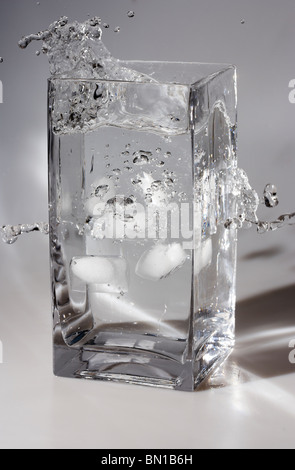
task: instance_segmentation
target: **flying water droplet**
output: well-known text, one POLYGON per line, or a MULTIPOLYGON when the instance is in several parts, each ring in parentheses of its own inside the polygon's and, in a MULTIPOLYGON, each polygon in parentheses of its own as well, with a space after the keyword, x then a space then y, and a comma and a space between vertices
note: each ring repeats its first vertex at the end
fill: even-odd
POLYGON ((128 11, 127 15, 129 18, 133 18, 135 16, 135 12, 131 10, 129 11, 128 11))
POLYGON ((4 61, 3 57, 0 57, 0 63, 3 63, 4 61))
POLYGON ((276 207, 279 203, 278 197, 277 190, 276 186, 272 184, 267 184, 265 187, 263 195, 264 201, 264 205, 265 203, 266 207, 271 208, 276 207))
POLYGON ((97 197, 101 198, 105 196, 105 195, 109 190, 109 185, 101 185, 97 187, 96 188, 94 192, 95 197, 97 197))
POLYGON ((110 27, 111 26, 107 23, 104 23, 103 26, 105 29, 109 29, 110 27))
POLYGON ((114 30, 115 33, 119 33, 121 29, 119 28, 121 27, 116 27, 114 30))

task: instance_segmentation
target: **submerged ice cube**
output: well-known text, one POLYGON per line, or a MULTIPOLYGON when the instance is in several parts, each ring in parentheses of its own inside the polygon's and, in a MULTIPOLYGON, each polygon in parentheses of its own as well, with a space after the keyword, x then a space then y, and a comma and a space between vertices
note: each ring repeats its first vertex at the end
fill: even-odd
POLYGON ((112 256, 84 256, 73 258, 70 265, 71 270, 72 290, 78 292, 85 292, 86 286, 88 286, 88 290, 93 292, 110 293, 126 293, 128 290, 128 282, 127 265, 126 260, 120 257, 112 256))
POLYGON ((158 281, 169 276, 176 270, 182 267, 187 258, 186 254, 180 243, 175 243, 169 244, 159 243, 149 250, 143 253, 137 264, 135 272, 140 277, 152 281, 158 281))
POLYGON ((107 258, 97 257, 88 256, 86 257, 78 257, 73 259, 71 263, 71 268, 73 275, 83 282, 87 284, 103 284, 110 283, 114 276, 114 269, 112 264, 107 258))

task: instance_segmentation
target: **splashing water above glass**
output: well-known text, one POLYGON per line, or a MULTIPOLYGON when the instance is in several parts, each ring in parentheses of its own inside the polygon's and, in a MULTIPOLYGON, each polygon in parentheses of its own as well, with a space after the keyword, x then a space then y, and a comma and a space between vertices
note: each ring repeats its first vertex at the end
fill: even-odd
MULTIPOLYGON (((55 77, 66 78, 70 77, 81 78, 92 78, 112 80, 126 80, 142 82, 155 82, 152 78, 136 71, 125 68, 121 65, 119 60, 112 56, 102 41, 101 18, 96 16, 82 23, 75 21, 70 23, 67 17, 63 17, 51 24, 46 30, 23 37, 19 42, 19 47, 25 49, 32 41, 43 41, 42 52, 46 54, 48 58, 51 75, 55 77)), ((247 174, 242 170, 238 168, 232 178, 235 183, 234 191, 237 207, 237 217, 226 221, 225 226, 229 228, 248 228, 256 225, 258 233, 263 233, 294 224, 295 213, 282 215, 273 221, 260 221, 257 216, 257 212, 259 205, 259 199, 257 193, 251 186, 247 174)), ((9 244, 14 243, 21 234, 36 231, 48 234, 48 223, 37 223, 32 225, 3 226, 0 230, 3 241, 9 244)), ((265 188, 262 201, 266 207, 272 208, 278 206, 277 190, 274 185, 268 184, 265 188)), ((83 103, 80 109, 79 126, 83 128, 89 118, 88 112, 83 103)), ((97 86, 92 98, 101 104, 105 98, 97 86)), ((134 156, 134 164, 145 164, 148 156, 134 156)), ((74 114, 70 114, 70 126, 73 127, 74 119, 78 119, 79 107, 77 107, 74 114)), ((135 12, 130 10, 127 14, 130 18, 134 18, 135 12)), ((109 23, 102 23, 104 28, 109 28, 109 23)), ((63 122, 64 128, 68 132, 67 122, 63 122)), ((119 32, 121 28, 117 27, 114 31, 119 32)), ((36 51, 36 55, 40 55, 40 51, 36 51)), ((0 57, 0 63, 4 58, 0 57)), ((244 24, 244 19, 240 22, 244 24)))

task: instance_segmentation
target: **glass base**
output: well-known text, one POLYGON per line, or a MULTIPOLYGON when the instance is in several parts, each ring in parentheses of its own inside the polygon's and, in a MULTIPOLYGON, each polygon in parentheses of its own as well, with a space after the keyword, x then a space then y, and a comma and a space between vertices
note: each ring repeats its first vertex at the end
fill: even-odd
MULTIPOLYGON (((194 391, 228 358, 232 351, 234 344, 233 339, 224 345, 208 342, 201 345, 197 354, 198 360, 194 357, 190 359, 184 358, 186 351, 185 345, 176 343, 169 345, 174 348, 174 356, 167 356, 168 341, 163 342, 162 347, 166 349, 166 355, 147 350, 141 350, 134 348, 120 347, 112 348, 87 346, 80 349, 54 344, 54 374, 59 377, 109 381, 125 383, 184 391, 194 391), (175 351, 175 345, 179 350, 175 351)), ((139 339, 151 346, 154 338, 139 339)), ((131 341, 135 341, 134 335, 131 341)))

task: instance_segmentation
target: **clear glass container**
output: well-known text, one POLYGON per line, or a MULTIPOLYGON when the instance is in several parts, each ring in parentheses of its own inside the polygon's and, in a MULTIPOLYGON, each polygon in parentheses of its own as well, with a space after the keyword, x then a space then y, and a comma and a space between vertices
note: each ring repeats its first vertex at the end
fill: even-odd
POLYGON ((180 390, 195 390, 209 373, 227 358, 234 345, 236 254, 237 233, 234 228, 225 228, 226 220, 232 217, 235 211, 232 171, 236 166, 236 71, 234 66, 183 63, 121 62, 122 66, 140 72, 143 78, 139 81, 68 79, 50 79, 49 84, 49 199, 53 309, 54 371, 57 376, 119 381, 180 390))

